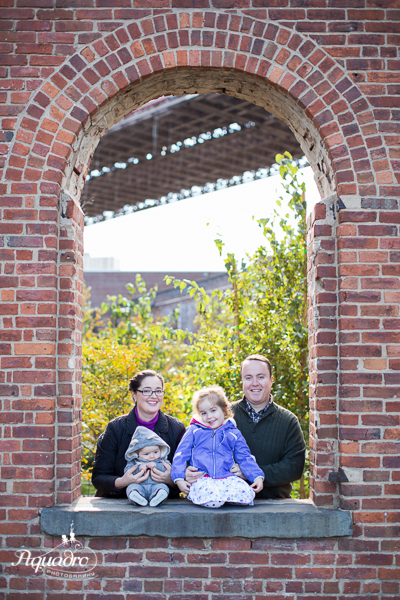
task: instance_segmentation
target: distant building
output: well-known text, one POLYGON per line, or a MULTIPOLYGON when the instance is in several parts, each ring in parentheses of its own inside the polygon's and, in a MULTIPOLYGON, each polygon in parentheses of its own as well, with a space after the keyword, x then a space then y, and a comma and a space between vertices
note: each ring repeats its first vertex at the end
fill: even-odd
POLYGON ((84 272, 114 272, 120 270, 120 266, 119 260, 113 257, 101 257, 95 258, 90 256, 90 254, 84 253, 84 272))
MULTIPOLYGON (((164 280, 166 275, 191 281, 195 281, 208 292, 217 289, 227 289, 231 286, 226 272, 142 272, 140 274, 145 282, 148 289, 158 285, 158 290, 156 300, 152 308, 153 314, 167 316, 171 314, 176 307, 180 306, 180 313, 177 325, 178 328, 194 331, 194 321, 196 314, 196 309, 194 299, 176 289, 171 285, 167 285, 164 280)), ((91 288, 91 307, 99 307, 103 302, 107 302, 107 296, 127 295, 126 285, 130 283, 135 284, 136 276, 135 272, 102 271, 104 272, 85 271, 84 278, 86 286, 91 288)))

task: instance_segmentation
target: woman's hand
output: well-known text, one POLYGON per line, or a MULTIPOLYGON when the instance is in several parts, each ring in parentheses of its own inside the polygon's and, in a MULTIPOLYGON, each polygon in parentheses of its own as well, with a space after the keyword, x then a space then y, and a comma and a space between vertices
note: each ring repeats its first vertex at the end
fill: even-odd
POLYGON ((188 494, 191 486, 191 484, 184 480, 178 480, 176 483, 176 484, 181 492, 188 494))
POLYGON ((239 477, 245 480, 246 480, 246 478, 242 472, 239 465, 236 463, 234 463, 234 464, 230 470, 230 472, 239 477))
POLYGON ((166 470, 164 472, 159 470, 155 467, 151 469, 151 477, 153 481, 159 483, 163 483, 170 486, 175 486, 171 478, 171 465, 163 461, 162 462, 166 470))
POLYGON ((204 471, 198 471, 197 467, 190 466, 186 468, 185 475, 185 479, 187 483, 191 484, 195 483, 198 479, 204 475, 204 471))
POLYGON ((263 488, 263 479, 260 475, 260 477, 256 478, 254 482, 251 486, 251 488, 253 488, 256 493, 260 492, 263 488))
POLYGON ((122 489, 133 483, 141 483, 145 481, 148 477, 150 473, 147 469, 145 465, 140 465, 138 472, 134 476, 133 472, 137 469, 137 465, 134 465, 131 469, 127 470, 122 477, 115 479, 114 485, 116 489, 122 489))

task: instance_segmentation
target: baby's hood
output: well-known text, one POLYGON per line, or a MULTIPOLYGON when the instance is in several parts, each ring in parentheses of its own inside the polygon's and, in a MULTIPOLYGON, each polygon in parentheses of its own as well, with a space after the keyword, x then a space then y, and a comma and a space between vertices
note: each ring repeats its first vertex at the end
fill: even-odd
POLYGON ((138 458, 138 451, 147 446, 151 446, 155 445, 160 447, 161 455, 162 459, 166 458, 170 451, 170 447, 159 435, 147 428, 139 425, 134 432, 129 446, 125 454, 125 458, 128 462, 138 458))

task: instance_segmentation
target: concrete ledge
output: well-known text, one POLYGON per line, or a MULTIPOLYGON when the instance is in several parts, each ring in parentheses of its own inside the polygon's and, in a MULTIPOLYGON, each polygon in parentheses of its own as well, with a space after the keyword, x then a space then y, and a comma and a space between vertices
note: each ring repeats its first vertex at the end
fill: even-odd
POLYGON ((326 538, 348 536, 352 536, 352 519, 351 512, 318 508, 310 501, 288 499, 284 500, 258 500, 253 507, 224 506, 218 509, 203 508, 194 505, 186 500, 168 500, 158 507, 136 507, 129 503, 127 499, 112 499, 89 497, 82 497, 70 506, 58 506, 42 509, 41 518, 41 528, 44 533, 56 536, 69 533, 72 523, 75 536, 89 536, 106 537, 147 535, 174 538, 180 537, 189 538, 228 538, 235 537, 252 538, 326 538))

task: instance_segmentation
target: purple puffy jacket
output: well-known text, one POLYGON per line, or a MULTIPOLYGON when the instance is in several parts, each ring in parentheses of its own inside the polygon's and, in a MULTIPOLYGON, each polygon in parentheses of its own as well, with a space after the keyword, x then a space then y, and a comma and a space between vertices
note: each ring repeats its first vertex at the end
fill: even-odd
POLYGON ((222 478, 234 476, 230 471, 231 467, 237 462, 246 478, 252 483, 260 476, 264 478, 264 473, 257 464, 242 434, 231 420, 227 421, 217 429, 210 428, 192 419, 191 423, 183 437, 174 455, 172 466, 171 477, 173 481, 185 478, 185 471, 188 465, 196 467, 213 478, 222 478))

